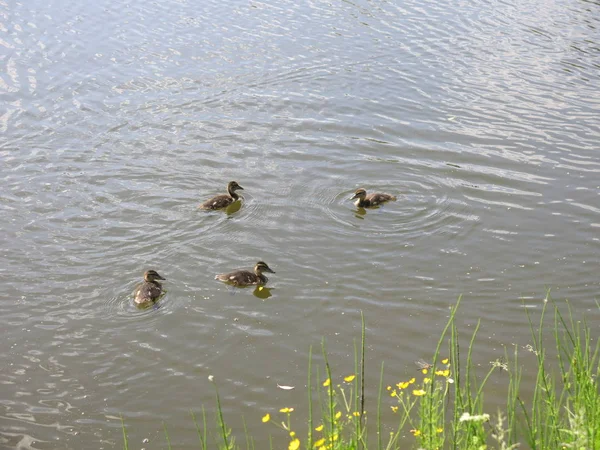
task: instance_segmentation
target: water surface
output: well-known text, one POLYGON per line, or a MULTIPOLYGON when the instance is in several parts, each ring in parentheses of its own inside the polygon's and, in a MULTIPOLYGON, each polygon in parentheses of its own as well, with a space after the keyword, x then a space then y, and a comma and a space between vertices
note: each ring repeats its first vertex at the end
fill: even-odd
MULTIPOLYGON (((482 319, 475 361, 483 370, 507 348, 529 344, 526 310, 538 315, 548 288, 556 299, 569 299, 577 314, 597 322, 600 191, 599 3, 579 0, 463 2, 449 4, 427 1, 262 2, 208 1, 53 2, 0 0, 0 148, 1 270, 3 297, 1 304, 0 441, 5 448, 122 448, 120 415, 128 425, 131 448, 164 448, 163 420, 175 448, 198 448, 190 413, 206 406, 210 423, 215 407, 211 374, 219 386, 226 420, 239 431, 244 417, 258 449, 268 446, 268 430, 257 418, 285 406, 295 406, 299 430, 305 416, 308 349, 326 338, 332 364, 339 378, 353 371, 353 340, 360 336, 360 311, 365 315, 368 337, 367 395, 374 400, 381 361, 386 363, 386 384, 414 375, 414 360, 431 356, 451 305, 463 294, 460 327, 467 333, 482 319), (252 265, 263 259, 278 273, 270 276, 268 298, 254 297, 252 289, 233 291, 214 280, 214 274, 252 265), (131 291, 149 267, 165 276, 167 293, 156 308, 140 310, 132 305, 131 291), (243 208, 231 214, 198 211, 198 204, 223 190, 230 179, 245 187, 243 208), (399 200, 378 209, 358 211, 348 199, 357 187, 393 193, 399 200), (282 392, 276 384, 297 386, 282 392)), ((500 378, 485 399, 500 406, 505 398, 500 378)), ((534 375, 525 369, 523 385, 534 375)))

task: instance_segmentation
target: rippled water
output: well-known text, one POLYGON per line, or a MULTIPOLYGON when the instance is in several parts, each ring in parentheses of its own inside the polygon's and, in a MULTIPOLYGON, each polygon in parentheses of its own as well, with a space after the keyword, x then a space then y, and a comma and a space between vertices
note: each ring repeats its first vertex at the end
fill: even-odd
POLYGON ((308 350, 326 337, 333 366, 340 376, 353 371, 353 340, 360 334, 360 310, 365 314, 368 330, 368 398, 375 398, 380 362, 385 361, 387 383, 414 372, 413 360, 431 355, 450 306, 462 293, 461 327, 468 332, 483 319, 475 361, 484 368, 508 347, 530 342, 524 307, 539 312, 547 287, 594 323, 597 318, 600 206, 600 95, 600 4, 596 1, 571 0, 439 3, 430 1, 292 2, 53 2, 0 0, 0 139, 2 225, 0 343, 0 445, 9 448, 122 448, 120 416, 127 422, 132 448, 164 448, 163 420, 175 448, 196 448, 197 440, 189 412, 205 406, 212 420, 215 394, 207 376, 217 379, 227 421, 239 431, 243 416, 260 449, 267 445, 267 433, 256 417, 281 406, 296 406, 299 424, 304 412, 308 350), (212 279, 218 273, 252 265, 262 258, 278 273, 270 276, 269 291, 232 290, 212 279), (165 275, 167 293, 156 308, 138 310, 130 294, 147 267, 165 275), (200 202, 223 191, 231 179, 245 187, 243 208, 230 214, 198 211, 200 202), (357 187, 393 193, 399 200, 378 209, 358 210, 349 199, 357 187), (295 385, 295 391, 280 391, 276 384, 295 385))

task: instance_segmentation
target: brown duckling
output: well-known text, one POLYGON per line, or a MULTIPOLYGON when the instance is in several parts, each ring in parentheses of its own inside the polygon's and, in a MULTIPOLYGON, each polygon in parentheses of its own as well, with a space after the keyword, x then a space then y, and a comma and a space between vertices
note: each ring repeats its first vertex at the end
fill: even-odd
POLYGON ((384 193, 377 193, 367 194, 365 189, 360 188, 356 190, 354 195, 351 200, 357 199, 354 203, 357 207, 362 208, 375 206, 379 205, 388 201, 395 201, 396 197, 390 194, 384 193))
POLYGON ((215 210, 224 208, 228 206, 240 198, 240 197, 235 191, 244 189, 235 181, 232 181, 228 183, 227 189, 228 193, 224 194, 218 195, 206 201, 200 205, 200 209, 211 210, 215 210))
POLYGON ((146 305, 154 302, 163 294, 162 285, 157 280, 166 280, 154 270, 149 270, 144 273, 144 282, 137 286, 134 292, 134 300, 137 305, 146 305))
POLYGON ((215 279, 228 283, 234 286, 241 287, 256 285, 261 286, 267 284, 268 278, 262 272, 276 273, 264 262, 260 261, 255 264, 254 272, 246 270, 238 270, 228 273, 215 275, 215 279))

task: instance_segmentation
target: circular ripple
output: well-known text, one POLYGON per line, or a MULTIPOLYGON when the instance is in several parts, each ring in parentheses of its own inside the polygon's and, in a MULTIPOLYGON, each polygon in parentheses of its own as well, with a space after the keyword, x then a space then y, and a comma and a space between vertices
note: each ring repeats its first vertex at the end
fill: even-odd
MULTIPOLYGON (((199 236, 211 239, 213 235, 211 232, 216 229, 220 229, 220 234, 226 234, 230 231, 233 231, 237 221, 243 221, 250 224, 261 221, 265 214, 265 205, 255 199, 251 194, 244 193, 242 200, 234 203, 225 209, 216 211, 197 209, 197 214, 198 220, 189 226, 188 232, 195 238, 199 236)), ((235 233, 230 233, 232 239, 236 240, 235 233)), ((181 245, 187 245, 185 238, 181 245)))
POLYGON ((147 307, 137 307, 133 300, 133 292, 138 282, 130 282, 118 287, 119 294, 108 298, 107 305, 108 315, 112 318, 116 318, 124 321, 133 322, 143 322, 146 327, 148 323, 152 323, 160 320, 160 317, 170 312, 173 308, 173 302, 170 301, 166 288, 165 293, 154 305, 147 307))
POLYGON ((396 189, 389 188, 389 182, 376 182, 365 184, 367 192, 387 192, 396 196, 397 200, 372 208, 357 208, 350 199, 355 190, 349 190, 338 193, 327 191, 315 192, 314 197, 326 214, 341 225, 340 233, 351 234, 358 232, 368 235, 400 235, 411 237, 435 234, 453 229, 465 229, 459 225, 466 221, 478 220, 477 216, 470 214, 468 205, 464 200, 452 197, 448 184, 432 178, 426 183, 420 180, 406 180, 396 189))

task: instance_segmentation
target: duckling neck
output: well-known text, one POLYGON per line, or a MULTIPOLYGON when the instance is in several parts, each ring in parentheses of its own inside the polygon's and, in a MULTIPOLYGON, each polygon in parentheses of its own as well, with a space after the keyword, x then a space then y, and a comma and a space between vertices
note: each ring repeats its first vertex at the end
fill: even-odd
POLYGON ((267 284, 265 283, 269 280, 268 279, 265 275, 263 275, 262 271, 258 271, 259 270, 255 271, 255 273, 260 280, 261 280, 262 284, 267 284))
POLYGON ((368 206, 368 202, 363 198, 358 198, 355 202, 355 206, 360 207, 368 206))
POLYGON ((228 192, 231 197, 235 200, 238 200, 239 196, 233 189, 228 189, 228 192))

